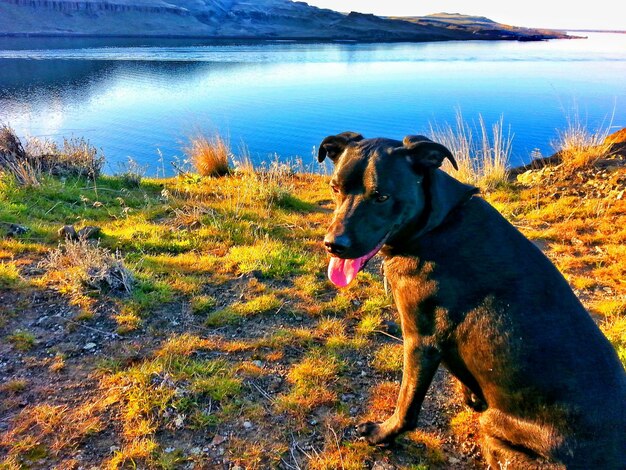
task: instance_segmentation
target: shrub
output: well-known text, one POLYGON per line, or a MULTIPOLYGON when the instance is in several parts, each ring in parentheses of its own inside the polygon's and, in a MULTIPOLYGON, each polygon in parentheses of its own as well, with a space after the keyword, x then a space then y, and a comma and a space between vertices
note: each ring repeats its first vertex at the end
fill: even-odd
POLYGON ((198 173, 203 176, 222 176, 229 173, 229 159, 231 155, 230 143, 217 134, 210 139, 204 136, 200 135, 190 138, 189 144, 183 149, 188 159, 192 164, 198 173))
POLYGON ((30 159, 21 142, 13 130, 5 124, 0 125, 0 170, 13 176, 20 186, 39 186, 39 181, 41 174, 41 169, 30 159))
MULTIPOLYGON (((503 118, 492 125, 490 138, 488 128, 480 114, 478 126, 470 126, 463 118, 462 113, 458 111, 456 117, 456 127, 447 124, 443 126, 431 125, 431 133, 433 140, 444 145, 452 152, 459 167, 458 171, 453 173, 457 179, 485 190, 489 190, 508 180, 508 167, 513 137, 509 131, 505 133, 503 125, 503 118), (479 138, 474 140, 474 132, 479 133, 479 138)), ((450 162, 445 162, 444 168, 451 169, 450 162)))
POLYGON ((104 290, 111 291, 124 291, 130 293, 133 281, 132 273, 125 267, 123 261, 118 253, 114 255, 108 250, 81 238, 77 241, 67 240, 64 246, 50 252, 40 265, 48 271, 61 285, 63 289, 72 292, 80 291, 82 286, 100 291, 104 290))
POLYGON ((26 152, 29 156, 30 160, 36 164, 42 171, 57 176, 69 177, 72 176, 83 176, 94 178, 99 176, 105 160, 104 156, 84 138, 74 138, 68 139, 64 138, 62 147, 51 141, 33 138, 29 140, 26 146, 26 152))

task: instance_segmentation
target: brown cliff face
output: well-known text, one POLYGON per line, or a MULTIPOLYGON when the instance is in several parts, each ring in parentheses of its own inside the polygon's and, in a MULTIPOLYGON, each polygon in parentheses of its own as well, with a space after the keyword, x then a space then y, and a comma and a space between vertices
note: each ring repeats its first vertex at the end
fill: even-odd
POLYGON ((90 13, 103 12, 125 12, 134 11, 148 13, 172 13, 184 15, 190 15, 189 11, 183 8, 163 2, 147 2, 129 3, 121 1, 117 2, 100 1, 60 0, 3 0, 3 2, 19 6, 28 7, 43 11, 61 12, 70 14, 84 12, 90 13))
MULTIPOLYGON (((39 0, 0 0, 0 35, 58 35, 133 36, 195 36, 227 38, 352 40, 375 41, 429 41, 479 39, 528 39, 529 35, 511 31, 489 37, 480 37, 473 31, 445 21, 417 22, 385 18, 353 12, 347 15, 330 10, 313 7, 305 3, 286 0, 260 0, 253 2, 237 0, 39 0)), ((529 29, 535 34, 532 39, 544 39, 552 36, 529 29)))

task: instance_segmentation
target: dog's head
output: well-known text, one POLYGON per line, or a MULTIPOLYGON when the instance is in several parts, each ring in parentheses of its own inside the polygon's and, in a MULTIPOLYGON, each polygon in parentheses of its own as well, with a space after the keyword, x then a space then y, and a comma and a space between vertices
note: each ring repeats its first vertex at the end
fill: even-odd
POLYGON ((335 168, 331 181, 331 187, 335 197, 336 207, 333 219, 324 240, 327 250, 332 256, 328 273, 331 281, 341 287, 348 285, 369 260, 387 243, 391 243, 410 227, 423 232, 430 230, 440 224, 451 209, 475 192, 475 188, 462 184, 438 169, 447 157, 456 169, 456 163, 450 151, 445 147, 422 136, 406 136, 402 142, 386 138, 366 139, 361 135, 350 131, 323 139, 317 156, 320 163, 327 157, 334 162, 335 168))

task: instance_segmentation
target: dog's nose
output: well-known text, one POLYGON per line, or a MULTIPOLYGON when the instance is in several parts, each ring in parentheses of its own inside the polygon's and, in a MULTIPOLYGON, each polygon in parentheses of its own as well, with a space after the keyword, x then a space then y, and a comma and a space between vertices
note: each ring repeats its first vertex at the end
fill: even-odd
POLYGON ((349 249, 351 244, 349 238, 344 235, 337 236, 329 235, 325 236, 324 243, 328 252, 335 255, 340 255, 349 249))

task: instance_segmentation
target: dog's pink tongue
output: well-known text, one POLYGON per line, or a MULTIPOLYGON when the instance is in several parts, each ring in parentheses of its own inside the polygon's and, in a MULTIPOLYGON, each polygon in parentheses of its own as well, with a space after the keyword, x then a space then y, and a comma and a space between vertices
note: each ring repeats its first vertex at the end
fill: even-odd
POLYGON ((382 242, 375 249, 363 256, 355 259, 343 259, 335 257, 331 258, 328 269, 328 276, 331 282, 339 287, 345 287, 351 283, 368 260, 372 258, 382 247, 382 242))
POLYGON ((364 256, 356 259, 344 259, 332 257, 329 264, 328 272, 328 276, 331 282, 339 287, 344 287, 351 283, 354 279, 367 259, 368 257, 364 256))

